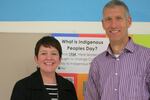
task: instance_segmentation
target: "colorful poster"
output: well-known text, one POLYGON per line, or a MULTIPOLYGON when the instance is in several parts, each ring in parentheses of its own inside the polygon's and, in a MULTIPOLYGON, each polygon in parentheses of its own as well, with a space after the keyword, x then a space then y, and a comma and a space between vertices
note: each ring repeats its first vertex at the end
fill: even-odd
POLYGON ((62 50, 63 52, 61 65, 59 67, 57 71, 62 73, 88 73, 89 69, 90 63, 95 56, 102 52, 106 49, 109 42, 108 38, 103 34, 71 34, 57 33, 56 33, 51 35, 55 36, 58 40, 59 40, 62 46, 63 50, 62 50))
POLYGON ((58 39, 61 44, 62 48, 63 48, 63 52, 61 64, 58 68, 57 71, 59 74, 68 79, 72 82, 73 82, 77 92, 78 98, 80 100, 84 100, 84 96, 85 86, 87 79, 90 66, 90 63, 95 56, 102 52, 106 49, 109 42, 109 41, 105 34, 77 34, 69 33, 71 34, 59 33, 50 34, 58 39))

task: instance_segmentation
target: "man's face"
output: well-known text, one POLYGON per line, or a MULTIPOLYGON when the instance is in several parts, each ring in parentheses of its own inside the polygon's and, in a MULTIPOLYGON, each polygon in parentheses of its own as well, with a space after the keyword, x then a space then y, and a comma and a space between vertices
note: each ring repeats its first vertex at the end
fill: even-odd
POLYGON ((128 38, 128 29, 131 24, 131 20, 130 16, 127 16, 127 14, 124 8, 125 7, 119 6, 113 6, 115 7, 110 7, 105 9, 102 22, 103 27, 106 32, 107 36, 108 35, 110 42, 121 41, 122 41, 128 38))

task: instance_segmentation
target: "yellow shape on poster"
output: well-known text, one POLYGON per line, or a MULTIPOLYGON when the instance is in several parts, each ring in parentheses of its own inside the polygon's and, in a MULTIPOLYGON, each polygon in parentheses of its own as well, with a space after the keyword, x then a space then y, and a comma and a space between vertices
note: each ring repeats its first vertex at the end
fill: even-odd
POLYGON ((150 49, 150 34, 132 34, 132 37, 135 42, 135 43, 140 44, 146 47, 149 47, 150 49))

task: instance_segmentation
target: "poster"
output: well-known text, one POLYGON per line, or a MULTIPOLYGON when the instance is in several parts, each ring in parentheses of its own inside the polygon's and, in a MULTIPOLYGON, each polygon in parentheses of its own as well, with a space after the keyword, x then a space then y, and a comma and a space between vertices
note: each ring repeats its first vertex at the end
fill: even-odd
POLYGON ((88 74, 90 66, 90 64, 93 58, 100 53, 107 49, 107 44, 108 46, 109 41, 106 35, 104 34, 85 34, 69 33, 71 34, 65 33, 53 33, 51 35, 58 39, 61 44, 62 48, 62 60, 60 65, 57 70, 58 73, 72 82, 73 82, 77 92, 78 98, 80 100, 84 100, 84 96, 85 86, 87 79, 88 74))

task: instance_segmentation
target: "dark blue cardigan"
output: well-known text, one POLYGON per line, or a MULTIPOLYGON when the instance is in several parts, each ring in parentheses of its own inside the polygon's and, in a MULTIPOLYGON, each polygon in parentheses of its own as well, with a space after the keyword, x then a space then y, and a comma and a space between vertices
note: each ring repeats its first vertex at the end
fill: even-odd
MULTIPOLYGON (((11 97, 11 100, 51 100, 51 98, 49 94, 47 92, 43 84, 42 78, 40 72, 39 68, 38 70, 29 76, 17 82, 14 87, 11 97)), ((59 100, 77 100, 77 97, 76 92, 74 86, 71 82, 66 79, 65 79, 56 73, 56 78, 58 86, 58 88, 59 100)))

